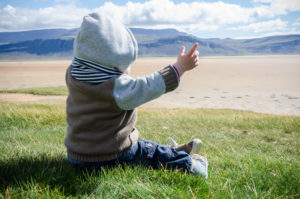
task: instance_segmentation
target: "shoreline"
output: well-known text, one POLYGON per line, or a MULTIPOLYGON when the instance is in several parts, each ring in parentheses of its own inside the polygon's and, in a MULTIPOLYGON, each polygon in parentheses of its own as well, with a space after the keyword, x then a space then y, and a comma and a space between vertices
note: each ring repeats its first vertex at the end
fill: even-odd
MULTIPOLYGON (((168 93, 155 100, 143 105, 149 107, 186 108, 207 108, 228 109, 247 110, 256 112, 286 115, 300 115, 300 55, 262 55, 258 56, 236 56, 200 57, 199 62, 200 66, 191 72, 188 72, 183 75, 179 86, 175 91, 168 93)), ((11 89, 37 87, 60 86, 65 85, 65 72, 72 60, 55 60, 51 61, 30 61, 0 62, 0 90, 11 89)), ((137 77, 148 75, 176 61, 176 57, 164 57, 154 58, 145 57, 139 58, 132 65, 132 76, 137 77)), ((4 96, 0 94, 0 101, 3 101, 4 96)))
MULTIPOLYGON (((138 108, 156 108, 177 109, 175 108, 182 109, 180 108, 189 109, 218 109, 229 110, 246 111, 264 114, 267 114, 283 116, 300 116, 299 112, 287 111, 285 109, 279 110, 280 109, 275 110, 272 105, 258 104, 250 108, 236 104, 235 106, 228 106, 224 103, 217 106, 214 104, 214 100, 211 100, 209 96, 205 96, 201 99, 202 103, 197 103, 194 97, 190 98, 195 102, 190 102, 186 104, 182 104, 174 102, 169 99, 161 99, 163 100, 158 99, 145 103, 138 108), (260 109, 263 105, 264 109, 260 109)), ((32 104, 65 104, 67 96, 49 95, 39 95, 20 93, 0 93, 0 103, 5 103, 5 102, 9 103, 32 104)), ((242 97, 236 96, 238 97, 232 97, 238 99, 242 97)), ((288 97, 287 95, 283 97, 288 97)), ((230 101, 233 99, 229 99, 230 101)))

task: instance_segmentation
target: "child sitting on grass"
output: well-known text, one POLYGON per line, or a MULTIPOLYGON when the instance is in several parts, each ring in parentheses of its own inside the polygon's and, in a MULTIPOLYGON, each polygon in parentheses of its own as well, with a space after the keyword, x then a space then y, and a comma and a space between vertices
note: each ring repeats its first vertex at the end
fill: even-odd
POLYGON ((175 64, 166 67, 150 75, 134 79, 129 75, 131 63, 136 59, 138 52, 138 45, 131 31, 119 22, 103 14, 92 13, 84 18, 74 43, 74 59, 66 74, 66 82, 69 92, 67 100, 67 114, 68 132, 64 142, 67 149, 68 159, 72 164, 89 169, 95 169, 105 166, 111 166, 119 164, 139 164, 156 168, 161 165, 170 168, 176 168, 206 177, 208 164, 205 158, 197 154, 201 146, 201 141, 196 139, 187 144, 173 147, 158 144, 152 141, 138 140, 139 133, 135 126, 137 118, 137 107, 164 94, 173 90, 178 86, 180 79, 184 72, 192 69, 198 66, 198 59, 197 42, 185 55, 185 47, 181 48, 175 64))

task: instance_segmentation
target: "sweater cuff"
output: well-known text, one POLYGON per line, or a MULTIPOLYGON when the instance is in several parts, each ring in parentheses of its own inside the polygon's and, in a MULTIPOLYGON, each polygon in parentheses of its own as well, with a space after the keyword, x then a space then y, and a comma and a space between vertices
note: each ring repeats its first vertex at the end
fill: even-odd
POLYGON ((176 72, 174 68, 170 65, 164 68, 159 71, 158 71, 162 76, 164 80, 166 86, 166 90, 165 93, 172 91, 177 88, 179 84, 179 80, 176 72))

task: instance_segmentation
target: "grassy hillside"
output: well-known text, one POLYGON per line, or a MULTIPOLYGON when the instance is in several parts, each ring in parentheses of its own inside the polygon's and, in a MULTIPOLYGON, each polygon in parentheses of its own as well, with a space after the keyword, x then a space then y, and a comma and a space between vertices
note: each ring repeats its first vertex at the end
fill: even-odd
POLYGON ((209 162, 209 179, 205 179, 178 171, 169 171, 164 169, 156 170, 141 167, 109 168, 103 168, 101 171, 90 173, 75 169, 68 163, 63 142, 66 133, 65 110, 65 105, 39 105, 0 103, 0 198, 143 198, 294 198, 299 197, 300 183, 299 156, 300 142, 300 117, 287 117, 228 110, 188 109, 159 109, 149 108, 140 109, 137 126, 143 139, 151 139, 162 144, 167 144, 167 137, 171 136, 179 142, 186 142, 192 138, 201 138, 204 143, 201 154, 207 157, 209 162))

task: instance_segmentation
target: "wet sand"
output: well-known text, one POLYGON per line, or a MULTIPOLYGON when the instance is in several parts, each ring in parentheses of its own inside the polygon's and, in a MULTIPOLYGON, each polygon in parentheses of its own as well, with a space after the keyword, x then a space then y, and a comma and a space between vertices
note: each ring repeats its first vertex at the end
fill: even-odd
MULTIPOLYGON (((248 110, 257 112, 290 115, 300 115, 300 55, 272 55, 268 56, 256 56, 200 57, 200 66, 194 70, 186 73, 182 77, 179 88, 153 101, 147 103, 142 106, 151 107, 165 107, 172 108, 176 107, 187 108, 226 108, 244 110, 248 110)), ((71 62, 69 59, 65 61, 0 62, 0 89, 7 89, 37 87, 65 85, 65 70, 71 62)), ((149 74, 167 65, 175 62, 176 58, 139 58, 132 66, 132 76, 136 77, 149 74)), ((36 96, 19 94, 0 94, 0 101, 26 101, 26 97, 29 102, 41 101, 45 102, 56 101, 64 102, 65 97, 36 96)))

